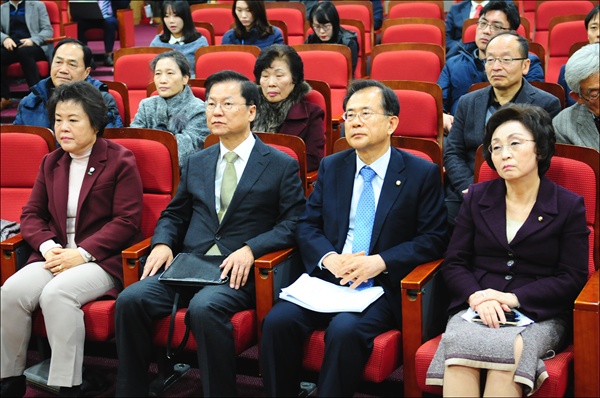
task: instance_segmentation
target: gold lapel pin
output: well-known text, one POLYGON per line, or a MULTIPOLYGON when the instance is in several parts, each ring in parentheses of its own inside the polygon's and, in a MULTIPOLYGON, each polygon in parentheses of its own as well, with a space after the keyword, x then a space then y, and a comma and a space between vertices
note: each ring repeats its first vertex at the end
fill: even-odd
POLYGON ((539 216, 538 219, 539 222, 542 222, 543 221, 543 217, 541 216, 539 216))

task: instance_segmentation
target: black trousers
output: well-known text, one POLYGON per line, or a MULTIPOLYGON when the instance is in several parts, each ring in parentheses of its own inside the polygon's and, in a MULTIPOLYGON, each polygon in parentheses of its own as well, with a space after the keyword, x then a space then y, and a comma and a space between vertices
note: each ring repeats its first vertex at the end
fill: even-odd
POLYGON ((10 99, 10 91, 7 76, 7 72, 8 66, 14 63, 19 62, 28 85, 30 87, 38 83, 41 78, 36 62, 38 61, 47 60, 46 56, 43 50, 40 46, 35 45, 31 46, 24 46, 18 47, 10 51, 0 45, 1 73, 1 94, 2 98, 10 99))
MULTIPOLYGON (((236 355, 230 319, 232 315, 239 311, 255 307, 255 295, 254 280, 252 276, 245 286, 237 290, 230 288, 228 284, 208 286, 181 296, 180 307, 188 307, 191 331, 199 347, 197 354, 204 396, 236 396, 236 355)), ((116 302, 116 341, 119 361, 118 365, 116 397, 130 397, 147 396, 149 387, 148 370, 150 362, 154 359, 153 340, 153 322, 171 314, 175 292, 172 288, 158 281, 158 274, 131 285, 119 295, 116 302)))
POLYGON ((93 28, 100 28, 104 29, 104 43, 105 53, 112 53, 113 51, 116 34, 118 30, 118 20, 113 16, 102 20, 88 19, 77 20, 78 35, 78 39, 85 44, 87 44, 87 40, 85 36, 86 31, 93 28))

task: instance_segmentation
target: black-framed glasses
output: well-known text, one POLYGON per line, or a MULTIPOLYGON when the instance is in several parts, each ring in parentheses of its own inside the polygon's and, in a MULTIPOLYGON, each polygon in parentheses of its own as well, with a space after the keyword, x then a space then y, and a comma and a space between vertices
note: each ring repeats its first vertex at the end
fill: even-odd
POLYGON ((512 153, 518 152, 522 149, 526 142, 535 142, 535 140, 519 139, 513 139, 510 143, 506 145, 502 145, 497 143, 492 144, 488 146, 488 151, 493 155, 500 155, 505 147, 512 153))
POLYGON ((369 119, 374 115, 390 116, 390 115, 382 113, 377 113, 372 111, 368 109, 364 109, 359 112, 349 111, 343 113, 342 115, 342 119, 346 121, 350 121, 354 120, 357 115, 363 121, 365 121, 369 119))
POLYGON ((501 31, 507 31, 511 29, 507 28, 504 28, 503 26, 496 24, 491 24, 483 20, 479 20, 476 24, 479 29, 484 30, 488 27, 490 27, 490 29, 493 33, 497 33, 501 31))
POLYGON ((482 60, 487 65, 493 65, 497 60, 501 65, 505 66, 509 65, 514 61, 521 60, 525 60, 529 58, 525 57, 513 58, 511 57, 506 56, 502 57, 488 57, 482 60))
POLYGON ((214 111, 217 107, 219 104, 223 110, 228 111, 232 110, 234 106, 239 106, 243 105, 246 106, 249 104, 243 103, 236 103, 230 102, 218 103, 211 101, 209 101, 205 103, 206 110, 210 111, 214 111))
POLYGON ((600 90, 598 89, 588 89, 586 93, 587 97, 585 96, 581 93, 579 93, 579 96, 585 100, 585 101, 590 102, 595 100, 599 98, 600 94, 600 90))

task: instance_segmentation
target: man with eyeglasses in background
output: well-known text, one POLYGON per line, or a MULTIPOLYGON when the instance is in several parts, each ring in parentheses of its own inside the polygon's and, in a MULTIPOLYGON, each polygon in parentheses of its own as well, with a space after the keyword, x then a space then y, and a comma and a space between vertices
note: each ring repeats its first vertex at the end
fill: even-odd
POLYGON ((322 160, 316 185, 307 202, 306 209, 297 226, 296 236, 306 274, 352 290, 372 285, 383 287, 384 294, 361 312, 347 312, 327 313, 310 310, 288 301, 279 300, 263 321, 260 358, 266 397, 298 396, 302 371, 303 346, 311 331, 325 328, 325 352, 318 380, 318 396, 331 397, 352 396, 359 385, 364 367, 372 353, 374 337, 391 329, 401 329, 400 281, 419 264, 434 260, 443 255, 447 244, 446 216, 440 170, 432 163, 391 146, 391 136, 398 124, 400 107, 397 97, 391 89, 374 80, 355 80, 349 87, 343 103, 346 137, 351 149, 328 156, 322 160))
POLYGON ((146 397, 149 393, 148 368, 153 357, 152 342, 153 323, 171 313, 176 291, 157 280, 161 270, 168 268, 178 252, 228 256, 221 263, 221 279, 229 277, 228 284, 208 285, 182 294, 178 305, 187 307, 190 330, 198 344, 197 354, 204 397, 233 397, 237 395, 236 380, 236 353, 230 318, 236 313, 256 306, 253 260, 268 253, 296 245, 294 235, 297 221, 304 208, 304 192, 298 173, 298 162, 289 156, 265 144, 251 132, 251 123, 255 118, 259 92, 256 84, 237 72, 226 70, 210 75, 206 81, 206 120, 211 133, 219 137, 219 143, 188 157, 184 165, 176 194, 158 220, 151 243, 152 249, 146 261, 140 281, 126 288, 118 297, 116 304, 116 341, 119 360, 117 379, 116 396, 146 397))
MULTIPOLYGON (((442 89, 444 113, 444 129, 446 134, 450 131, 456 111, 460 97, 467 93, 470 86, 475 83, 488 81, 483 61, 485 57, 485 48, 491 37, 498 33, 511 30, 516 31, 521 23, 518 9, 512 1, 496 0, 491 0, 481 10, 476 30, 475 42, 465 43, 459 43, 452 49, 448 51, 446 63, 437 82, 442 89)), ((533 54, 528 54, 530 61, 530 67, 525 77, 529 82, 536 81, 544 81, 544 73, 539 58, 533 54)))
POLYGON ((570 95, 577 103, 561 111, 553 120, 557 141, 556 142, 589 147, 600 151, 600 55, 600 43, 586 45, 574 53, 567 62, 565 70, 565 78, 571 90, 570 95))
POLYGON ((482 142, 485 126, 490 116, 503 105, 510 102, 536 105, 544 109, 553 117, 560 112, 561 106, 558 98, 531 85, 523 76, 528 73, 531 61, 528 57, 528 41, 513 31, 502 31, 489 39, 485 48, 485 70, 490 86, 464 95, 459 101, 453 125, 444 143, 443 157, 447 180, 445 185, 449 222, 452 226, 467 188, 473 181, 476 150, 482 142))

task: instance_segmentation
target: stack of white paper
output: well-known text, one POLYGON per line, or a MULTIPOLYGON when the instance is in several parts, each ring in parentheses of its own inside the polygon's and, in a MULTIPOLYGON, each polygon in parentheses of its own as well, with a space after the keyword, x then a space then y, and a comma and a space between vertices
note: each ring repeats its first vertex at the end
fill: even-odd
POLYGON ((344 312, 361 312, 381 296, 384 292, 382 286, 375 286, 359 290, 351 289, 346 286, 336 285, 304 273, 290 286, 282 289, 279 297, 313 311, 325 313, 344 312))
MULTIPOLYGON (((520 326, 518 327, 526 326, 535 322, 519 311, 513 307, 512 311, 518 315, 518 319, 519 319, 516 325, 514 326, 520 326)), ((472 320, 478 316, 477 312, 473 310, 469 307, 467 311, 461 317, 466 320, 472 323, 476 323, 472 320)))

